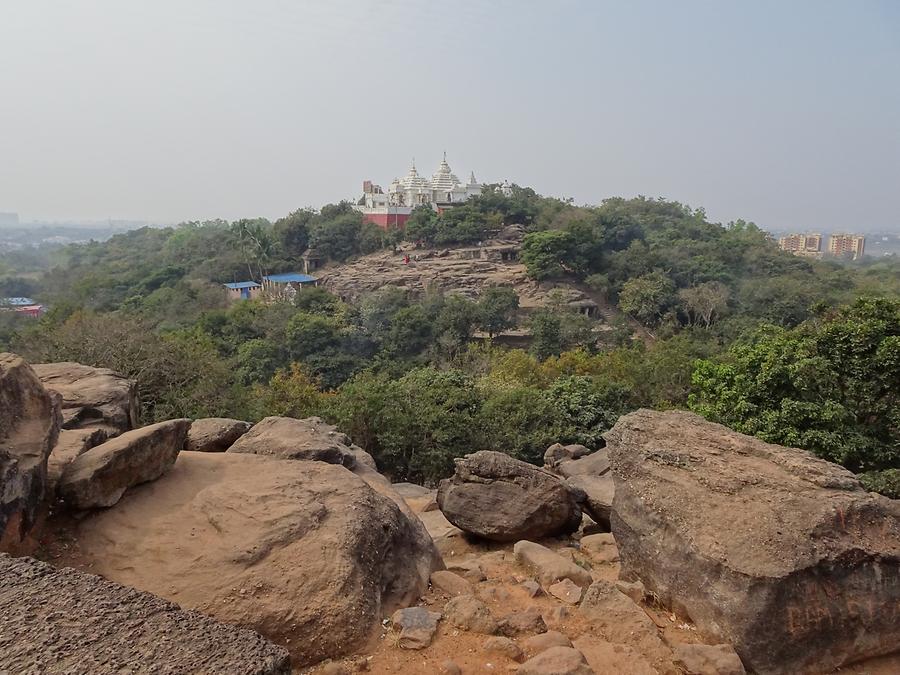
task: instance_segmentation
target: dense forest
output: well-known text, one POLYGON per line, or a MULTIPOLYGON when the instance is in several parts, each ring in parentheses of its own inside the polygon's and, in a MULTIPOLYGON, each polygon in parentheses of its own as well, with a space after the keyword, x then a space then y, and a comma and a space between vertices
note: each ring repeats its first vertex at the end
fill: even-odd
POLYGON ((597 447, 618 416, 637 407, 683 407, 765 440, 805 448, 862 474, 871 488, 900 497, 900 264, 897 260, 815 261, 782 253, 755 224, 739 221, 722 225, 709 222, 704 211, 666 200, 614 198, 586 208, 515 186, 510 196, 494 189, 439 216, 427 206, 415 210, 404 233, 367 226, 349 203, 298 210, 272 223, 265 220, 190 222, 171 228, 145 228, 118 235, 105 242, 71 245, 48 254, 0 257, 0 295, 30 295, 51 308, 38 322, 0 311, 0 348, 17 351, 33 361, 68 360, 113 368, 139 381, 145 422, 174 417, 231 416, 255 420, 267 415, 320 415, 340 425, 394 478, 432 482, 449 473, 453 458, 477 449, 497 449, 539 464, 544 449, 555 440, 597 447), (414 297, 401 288, 386 286, 350 305, 321 288, 303 289, 292 302, 243 301, 228 306, 221 283, 297 269, 299 257, 309 249, 333 264, 409 242, 422 246, 472 245, 488 239, 510 223, 525 226, 521 260, 536 281, 577 283, 644 328, 640 336, 627 321, 602 329, 561 302, 524 314, 514 287, 490 288, 475 298, 435 291, 414 297), (529 349, 504 348, 491 338, 517 325, 531 331, 529 349))

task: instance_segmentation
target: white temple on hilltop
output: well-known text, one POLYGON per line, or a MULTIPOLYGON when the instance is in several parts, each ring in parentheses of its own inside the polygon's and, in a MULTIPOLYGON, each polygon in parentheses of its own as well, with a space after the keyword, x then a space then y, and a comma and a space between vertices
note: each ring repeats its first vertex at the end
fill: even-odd
POLYGON ((413 208, 422 205, 430 205, 438 212, 464 202, 474 196, 481 194, 482 185, 476 181, 474 172, 470 173, 469 181, 464 183, 452 172, 445 155, 437 170, 430 179, 420 175, 416 169, 414 160, 408 173, 402 178, 396 178, 392 181, 386 195, 381 187, 367 180, 363 184, 363 196, 359 201, 357 208, 364 214, 366 220, 385 228, 392 227, 403 227, 413 208))

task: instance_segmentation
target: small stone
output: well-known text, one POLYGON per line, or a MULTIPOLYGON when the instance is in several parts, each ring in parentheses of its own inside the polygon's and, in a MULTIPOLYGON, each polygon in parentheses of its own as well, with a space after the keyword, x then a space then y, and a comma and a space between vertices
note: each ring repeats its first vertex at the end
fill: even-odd
POLYGON ((432 573, 430 579, 433 587, 452 597, 463 595, 471 595, 473 591, 472 585, 456 573, 445 570, 441 570, 432 573))
POLYGON ((524 654, 521 648, 514 642, 507 637, 494 636, 487 639, 483 646, 484 652, 499 654, 518 662, 524 660, 524 654))
POLYGON ((582 588, 569 579, 565 579, 547 588, 549 593, 558 599, 569 604, 575 605, 580 601, 582 594, 582 588))
POLYGON ((552 647, 571 647, 572 643, 567 636, 560 632, 551 630, 525 639, 523 643, 525 651, 530 655, 535 655, 552 647))
POLYGON ((450 624, 460 629, 482 634, 491 635, 497 631, 498 625, 487 606, 475 597, 471 595, 464 595, 453 598, 444 608, 445 618, 450 624))
POLYGON ((532 580, 525 580, 520 585, 525 589, 529 596, 533 598, 540 594, 542 589, 538 583, 532 580))
POLYGON ((547 587, 563 579, 569 578, 578 585, 585 588, 591 584, 592 580, 590 573, 573 562, 564 558, 550 549, 530 541, 523 540, 516 543, 514 547, 515 558, 517 562, 535 573, 543 586, 547 587))
POLYGON ((404 649, 422 649, 429 646, 437 629, 438 622, 441 617, 440 613, 430 611, 423 607, 413 607, 398 610, 394 613, 391 620, 394 625, 401 629, 398 642, 398 646, 404 649))
POLYGON ((500 621, 499 632, 503 635, 510 636, 514 636, 531 633, 542 633, 548 629, 541 615, 540 610, 536 607, 531 607, 526 610, 509 614, 500 621))
POLYGON ((558 646, 549 648, 525 662, 517 669, 517 675, 594 675, 594 671, 590 667, 581 652, 571 647, 558 646))
POLYGON ((461 675, 462 672, 459 666, 452 660, 449 659, 442 662, 440 668, 440 673, 443 675, 461 675))

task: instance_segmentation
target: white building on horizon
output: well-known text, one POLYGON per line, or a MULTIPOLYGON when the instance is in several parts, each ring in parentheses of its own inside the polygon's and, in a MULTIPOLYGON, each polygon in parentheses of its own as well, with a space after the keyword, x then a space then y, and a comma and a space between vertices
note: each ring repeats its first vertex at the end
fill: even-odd
POLYGON ((407 174, 402 178, 395 178, 391 183, 386 194, 380 186, 368 180, 363 182, 363 197, 359 200, 357 208, 363 213, 366 220, 386 229, 394 227, 403 228, 413 208, 423 205, 429 205, 438 212, 462 203, 473 197, 481 194, 483 186, 476 180, 474 171, 470 173, 469 181, 465 184, 453 173, 447 161, 445 152, 442 160, 437 169, 430 179, 418 173, 414 160, 407 174))

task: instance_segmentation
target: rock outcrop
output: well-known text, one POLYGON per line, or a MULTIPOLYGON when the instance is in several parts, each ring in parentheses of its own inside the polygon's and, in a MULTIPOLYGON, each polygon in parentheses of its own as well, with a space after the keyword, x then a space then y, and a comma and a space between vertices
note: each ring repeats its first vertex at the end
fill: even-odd
POLYGON ((342 465, 352 469, 356 463, 356 457, 351 447, 352 443, 347 436, 317 417, 298 419, 283 417, 267 417, 253 426, 251 430, 244 434, 227 450, 231 453, 246 453, 270 456, 282 459, 313 460, 342 465))
POLYGON ((92 448, 79 455, 66 466, 59 481, 58 489, 60 497, 71 507, 83 509, 113 506, 129 487, 157 479, 173 465, 183 445, 191 422, 187 418, 162 422, 127 432, 92 448))
POLYGON ((0 546, 19 543, 32 527, 45 492, 48 457, 57 439, 60 422, 58 403, 50 393, 46 391, 32 368, 23 359, 13 354, 3 352, 0 356, 0 546))
POLYGON ((290 650, 296 667, 351 653, 365 646, 391 612, 415 604, 428 587, 429 574, 441 564, 430 539, 423 543, 412 520, 389 497, 382 495, 344 467, 316 461, 287 461, 241 453, 201 453, 184 451, 165 478, 133 488, 121 503, 81 521, 75 534, 80 549, 72 562, 86 565, 106 578, 154 593, 225 622, 254 629, 290 650))
POLYGON ((68 429, 100 427, 111 437, 136 427, 138 418, 138 400, 136 383, 109 369, 92 367, 72 362, 34 364, 33 368, 46 388, 59 393, 62 397, 63 428, 68 429))
POLYGON ((223 452, 227 450, 243 435, 253 426, 245 421, 226 418, 201 418, 193 421, 189 429, 184 449, 189 451, 212 452, 223 452))
POLYGON ((116 675, 126 672, 151 672, 166 675, 185 673, 227 673, 237 675, 289 675, 291 670, 287 651, 270 643, 254 632, 219 623, 199 613, 181 610, 178 606, 155 596, 68 568, 59 570, 31 558, 12 558, 0 553, 0 596, 3 600, 3 610, 0 614, 0 673, 16 673, 116 675))
POLYGON ((852 473, 803 451, 764 443, 688 413, 640 411, 622 417, 606 437, 616 485, 611 522, 625 578, 638 578, 667 606, 690 617, 705 634, 732 645, 748 669, 761 674, 828 672, 847 663, 900 650, 900 503, 865 491, 852 473))
POLYGON ((453 476, 441 482, 437 496, 438 506, 448 521, 465 531, 494 541, 513 541, 521 539, 534 539, 574 531, 580 525, 581 513, 576 497, 581 497, 556 476, 545 470, 515 459, 503 453, 490 451, 480 451, 455 460, 456 468, 453 476))

